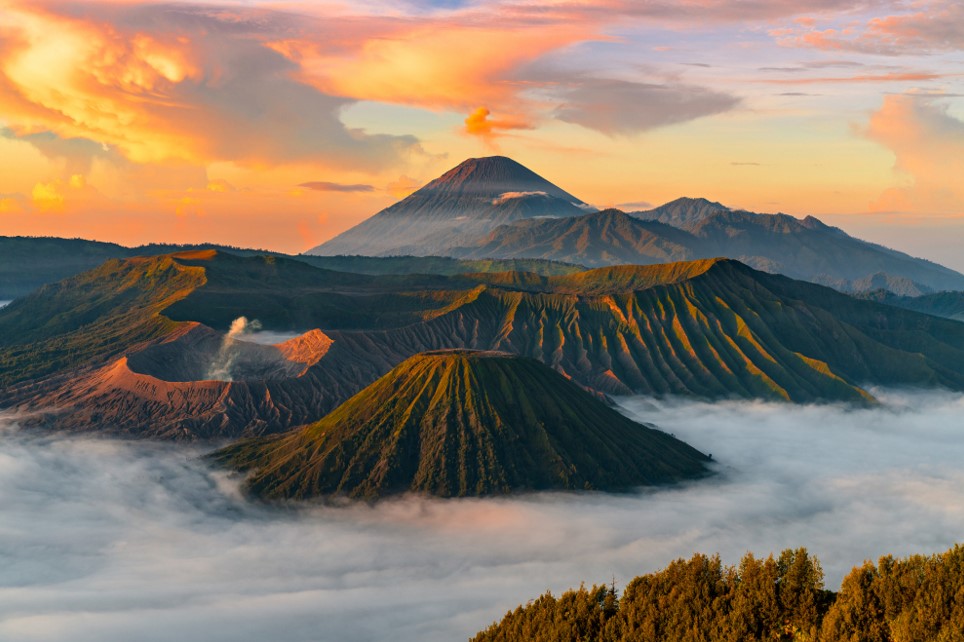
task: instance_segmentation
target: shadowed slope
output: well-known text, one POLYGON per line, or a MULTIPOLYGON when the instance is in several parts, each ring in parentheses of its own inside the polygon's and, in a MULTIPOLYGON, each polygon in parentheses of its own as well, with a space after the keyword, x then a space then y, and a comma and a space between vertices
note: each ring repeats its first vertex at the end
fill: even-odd
POLYGON ((99 268, 42 288, 36 292, 7 306, 0 318, 0 387, 79 366, 99 363, 128 349, 157 340, 177 330, 178 324, 161 315, 161 311, 180 300, 205 283, 204 269, 182 264, 171 256, 107 261, 99 268))
POLYGON ((284 437, 248 440, 214 453, 213 460, 251 473, 246 485, 250 492, 260 497, 301 499, 330 494, 372 499, 396 493, 417 492, 449 497, 500 494, 522 490, 567 489, 625 489, 633 486, 665 483, 704 475, 707 457, 667 434, 635 423, 537 361, 497 353, 455 351, 414 355, 319 421, 284 437))
POLYGON ((642 221, 618 210, 610 210, 564 219, 540 219, 511 222, 496 228, 483 240, 476 240, 476 244, 451 249, 454 255, 465 258, 496 258, 513 257, 558 260, 562 257, 567 261, 592 266, 602 266, 619 264, 681 261, 701 256, 693 235, 657 221, 642 221))
POLYGON ((858 297, 918 312, 960 321, 964 321, 964 292, 940 292, 918 296, 899 296, 888 290, 876 290, 862 293, 858 297))
POLYGON ((721 256, 737 259, 757 269, 831 286, 844 291, 868 290, 868 284, 883 282, 902 295, 939 290, 964 289, 964 275, 934 263, 855 238, 812 217, 800 219, 783 214, 759 214, 743 211, 734 211, 703 199, 680 199, 652 211, 628 214, 613 209, 570 218, 511 221, 467 244, 449 249, 452 255, 467 258, 525 258, 574 262, 593 267, 627 263, 641 264, 682 261, 721 256))

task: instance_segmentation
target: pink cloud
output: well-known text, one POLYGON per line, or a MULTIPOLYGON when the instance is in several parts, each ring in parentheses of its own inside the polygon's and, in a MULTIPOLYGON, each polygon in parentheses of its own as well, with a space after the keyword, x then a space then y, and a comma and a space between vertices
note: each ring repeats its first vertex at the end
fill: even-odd
MULTIPOLYGON (((908 12, 874 16, 847 28, 817 28, 817 20, 795 21, 797 26, 786 30, 777 30, 770 32, 781 45, 831 50, 841 49, 873 54, 896 55, 945 51, 955 51, 964 48, 964 5, 956 0, 921 0, 910 5, 912 10, 908 12)), ((880 9, 893 10, 885 2, 880 9)))
POLYGON ((949 114, 945 103, 933 98, 903 95, 886 96, 880 109, 873 114, 864 133, 867 137, 891 150, 895 157, 895 169, 902 184, 888 189, 871 205, 871 210, 939 213, 964 215, 964 187, 961 182, 964 171, 964 122, 949 114))

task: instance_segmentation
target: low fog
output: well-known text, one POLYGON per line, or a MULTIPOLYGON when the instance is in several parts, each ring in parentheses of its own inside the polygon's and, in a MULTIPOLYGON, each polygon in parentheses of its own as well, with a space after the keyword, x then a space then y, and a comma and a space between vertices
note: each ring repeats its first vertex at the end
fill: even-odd
POLYGON ((870 409, 737 402, 714 404, 621 399, 625 412, 658 425, 715 457, 719 475, 684 487, 617 496, 598 494, 528 496, 509 500, 403 500, 339 508, 269 509, 242 500, 236 479, 204 468, 195 451, 176 446, 45 436, 19 431, 9 415, 0 441, 0 640, 157 641, 457 640, 465 638, 548 588, 557 593, 581 582, 624 582, 696 551, 719 553, 732 564, 748 549, 759 555, 805 545, 823 561, 828 586, 835 589, 852 564, 887 553, 940 552, 952 545, 964 530, 964 395, 875 392, 886 407, 870 409))

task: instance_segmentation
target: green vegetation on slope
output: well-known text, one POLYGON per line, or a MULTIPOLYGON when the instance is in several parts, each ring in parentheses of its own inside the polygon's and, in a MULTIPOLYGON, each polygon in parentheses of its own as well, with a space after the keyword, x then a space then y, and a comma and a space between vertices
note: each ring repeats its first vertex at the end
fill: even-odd
POLYGON ((548 276, 574 273, 586 269, 581 266, 558 262, 534 259, 468 260, 434 256, 426 257, 404 256, 383 257, 290 255, 264 250, 212 244, 151 244, 134 247, 88 240, 50 237, 0 237, 0 300, 13 299, 27 295, 43 285, 61 280, 95 268, 109 260, 209 249, 240 256, 272 256, 292 259, 328 270, 374 275, 398 275, 417 274, 454 275, 464 273, 480 273, 514 271, 526 271, 548 276))
MULTIPOLYGON (((371 276, 325 270, 279 256, 240 257, 211 250, 113 262, 99 269, 43 289, 0 311, 0 403, 35 410, 58 407, 48 424, 83 431, 107 423, 128 434, 154 434, 152 424, 165 426, 164 434, 197 434, 200 415, 210 427, 222 419, 217 435, 260 434, 314 421, 414 354, 439 349, 495 350, 535 358, 587 388, 606 393, 781 399, 794 402, 831 401, 874 402, 862 387, 867 384, 939 387, 964 391, 964 324, 850 297, 831 289, 757 271, 727 258, 651 266, 620 266, 549 278, 529 273, 371 276), (174 341, 179 322, 198 322, 223 332, 239 316, 258 319, 268 331, 303 331, 319 327, 331 341, 330 349, 301 376, 282 381, 257 372, 240 373, 230 399, 200 393, 201 384, 178 377, 183 404, 144 381, 87 378, 88 369, 125 354, 137 373, 137 353, 152 343, 166 342, 168 357, 185 363, 199 358, 190 341, 174 341)), ((206 364, 195 363, 184 372, 206 372, 206 364)))
POLYGON ((174 330, 177 325, 159 313, 204 283, 204 269, 183 265, 169 255, 150 258, 107 261, 99 268, 42 288, 36 292, 12 303, 0 312, 0 387, 81 366, 96 365, 131 348, 162 337, 174 330))
POLYGON ((416 492, 448 497, 499 494, 524 490, 565 489, 613 490, 675 481, 704 475, 705 456, 667 434, 633 422, 549 368, 533 360, 496 353, 449 351, 415 355, 317 422, 289 435, 240 442, 211 455, 215 461, 251 473, 245 485, 252 494, 265 498, 303 499, 316 496, 337 495, 373 499, 391 494, 416 492))
POLYGON ((549 593, 506 614, 504 618, 473 638, 473 642, 580 642, 584 641, 709 642, 754 642, 775 641, 798 642, 955 642, 964 638, 964 547, 958 545, 945 553, 931 556, 915 555, 905 559, 882 557, 876 566, 868 561, 845 577, 839 594, 824 590, 820 563, 804 549, 786 550, 777 558, 758 559, 748 553, 737 567, 722 566, 719 556, 696 555, 688 561, 677 560, 661 571, 637 577, 628 584, 622 596, 617 596, 614 586, 579 587, 556 598, 549 593))

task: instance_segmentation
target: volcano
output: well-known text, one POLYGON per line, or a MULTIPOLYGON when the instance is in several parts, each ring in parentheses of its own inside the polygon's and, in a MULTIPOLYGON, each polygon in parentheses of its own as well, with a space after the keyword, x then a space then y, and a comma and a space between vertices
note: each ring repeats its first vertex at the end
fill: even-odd
POLYGON ((594 209, 507 156, 468 159, 404 199, 307 253, 317 255, 411 255, 424 256, 444 253, 449 248, 470 243, 500 225, 514 221, 533 218, 553 218, 578 216, 594 209))
POLYGON ((278 438, 259 438, 243 441, 212 454, 213 461, 250 473, 246 483, 251 494, 269 499, 304 499, 317 496, 339 495, 368 499, 409 492, 449 497, 490 495, 533 490, 618 490, 644 485, 662 484, 705 475, 706 456, 666 433, 632 421, 547 366, 530 359, 497 352, 456 350, 424 353, 408 359, 317 422, 278 438))

